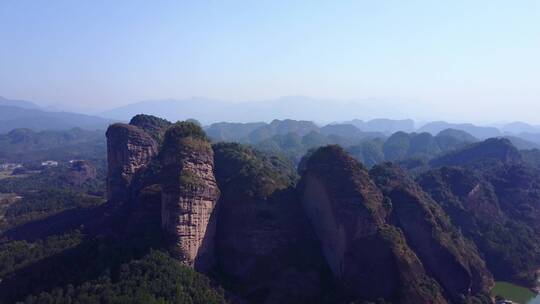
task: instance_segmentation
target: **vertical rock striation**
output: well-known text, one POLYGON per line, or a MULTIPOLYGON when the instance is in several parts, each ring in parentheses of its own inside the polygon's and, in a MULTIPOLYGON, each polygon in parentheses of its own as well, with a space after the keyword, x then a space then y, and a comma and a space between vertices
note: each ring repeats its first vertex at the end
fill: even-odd
POLYGON ((213 152, 210 144, 201 128, 193 123, 185 122, 180 122, 169 128, 165 134, 164 143, 160 155, 161 171, 162 199, 161 214, 162 224, 171 253, 178 259, 200 271, 206 271, 214 265, 215 209, 220 194, 213 171, 214 167, 213 152))
POLYGON ((106 132, 107 140, 108 171, 107 180, 107 192, 108 200, 112 203, 117 203, 129 201, 129 188, 134 175, 141 169, 145 167, 158 152, 158 146, 155 140, 145 132, 136 126, 118 123, 110 126, 106 132))

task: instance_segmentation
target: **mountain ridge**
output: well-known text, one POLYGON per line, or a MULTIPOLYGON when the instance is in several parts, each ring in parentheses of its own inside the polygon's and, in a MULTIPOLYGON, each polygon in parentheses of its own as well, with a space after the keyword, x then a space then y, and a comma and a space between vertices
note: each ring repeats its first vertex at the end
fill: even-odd
POLYGON ((80 128, 90 130, 104 129, 115 120, 112 120, 99 117, 67 112, 48 112, 38 109, 29 109, 12 106, 4 106, 0 105, 0 133, 5 133, 18 128, 24 128, 31 129, 35 131, 52 130, 59 130, 75 128, 80 128))

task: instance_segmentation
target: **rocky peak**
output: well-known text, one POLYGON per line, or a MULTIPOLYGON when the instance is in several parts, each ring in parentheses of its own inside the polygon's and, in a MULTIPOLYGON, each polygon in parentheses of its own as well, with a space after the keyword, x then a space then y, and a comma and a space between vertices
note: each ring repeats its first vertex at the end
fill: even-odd
POLYGON ((106 132, 107 140, 108 171, 107 180, 107 192, 109 201, 115 203, 128 201, 129 196, 129 188, 134 175, 140 170, 144 168, 158 152, 158 146, 155 140, 143 130, 135 126, 118 123, 110 126, 106 132))
POLYGON ((313 181, 317 180, 324 182, 324 186, 331 192, 330 194, 349 200, 357 200, 354 206, 374 215, 373 221, 381 221, 384 216, 384 210, 381 205, 382 197, 380 192, 370 179, 368 172, 362 165, 343 150, 340 146, 334 145, 331 145, 315 150, 304 164, 302 173, 304 182, 308 180, 313 181))
POLYGON ((317 150, 304 162, 299 189, 304 210, 321 244, 325 258, 335 277, 343 287, 346 293, 355 298, 372 299, 383 298, 404 303, 444 303, 438 284, 428 277, 420 261, 407 244, 402 233, 394 227, 385 222, 386 211, 383 205, 383 195, 371 180, 366 169, 338 146, 327 146, 317 150), (419 286, 429 286, 429 292, 419 286))
POLYGON ((188 265, 194 266, 197 270, 206 271, 214 264, 214 258, 215 208, 220 194, 214 174, 214 162, 212 148, 203 130, 195 124, 188 122, 180 122, 171 126, 165 133, 163 146, 159 156, 161 168, 162 203, 161 210, 162 228, 164 229, 170 250, 173 255, 188 265))

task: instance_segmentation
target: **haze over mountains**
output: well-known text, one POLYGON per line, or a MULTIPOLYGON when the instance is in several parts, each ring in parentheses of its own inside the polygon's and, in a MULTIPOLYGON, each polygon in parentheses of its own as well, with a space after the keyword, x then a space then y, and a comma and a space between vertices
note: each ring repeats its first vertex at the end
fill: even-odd
MULTIPOLYGON (((427 132, 435 135, 446 129, 453 129, 465 131, 477 139, 484 139, 492 137, 510 136, 516 146, 526 148, 535 148, 531 143, 540 144, 540 126, 518 121, 510 123, 481 126, 470 123, 450 123, 443 121, 435 121, 420 123, 410 119, 389 119, 389 117, 405 117, 401 114, 392 114, 399 109, 392 110, 381 106, 381 101, 374 100, 370 102, 366 100, 361 103, 317 99, 301 96, 288 96, 273 100, 237 103, 205 98, 193 98, 182 100, 172 100, 143 101, 112 109, 97 115, 90 115, 60 111, 49 111, 47 107, 42 107, 31 101, 11 99, 0 97, 0 133, 6 133, 15 128, 27 128, 35 131, 68 129, 76 127, 89 130, 104 129, 113 121, 127 121, 135 115, 142 113, 163 117, 171 121, 195 119, 212 129, 212 126, 220 127, 219 122, 229 122, 226 128, 231 128, 230 122, 238 123, 235 127, 241 132, 250 132, 259 127, 276 119, 287 119, 313 121, 317 126, 331 125, 348 125, 349 132, 378 132, 388 136, 398 131, 409 132, 427 132), (375 116, 383 111, 387 116, 375 116)), ((321 129, 321 133, 328 132, 328 126, 326 130, 321 129)))
POLYGON ((297 144, 293 155, 305 153, 312 144, 340 144, 346 146, 355 145, 349 139, 385 138, 397 132, 415 133, 429 133, 434 136, 448 129, 464 131, 469 137, 479 140, 495 137, 506 137, 519 149, 531 149, 540 148, 540 127, 517 121, 512 123, 487 126, 481 126, 470 123, 450 123, 443 121, 434 121, 420 124, 411 119, 399 119, 379 118, 363 120, 357 118, 372 117, 385 109, 376 109, 380 102, 376 101, 361 103, 325 100, 299 96, 289 96, 272 100, 253 102, 236 103, 204 98, 193 98, 182 100, 174 100, 144 101, 131 104, 104 112, 99 116, 59 111, 51 111, 31 101, 11 99, 0 97, 0 133, 7 133, 15 129, 30 129, 34 131, 53 130, 66 130, 74 128, 89 130, 103 130, 110 124, 116 121, 126 121, 137 114, 146 113, 162 117, 172 121, 195 119, 202 123, 210 136, 217 140, 231 140, 255 144, 264 150, 277 150, 276 146, 285 145, 290 148, 291 141, 300 141, 304 137, 304 144, 297 144))
POLYGON ((36 131, 47 130, 60 130, 74 128, 76 127, 91 130, 104 129, 115 120, 100 117, 68 112, 53 112, 44 110, 34 103, 29 101, 17 100, 12 100, 0 97, 0 133, 5 133, 18 128, 28 128, 36 131))
POLYGON ((20 100, 11 100, 0 96, 0 106, 9 106, 22 108, 29 109, 38 109, 39 107, 38 105, 30 101, 20 100))
POLYGON ((471 123, 448 123, 444 121, 435 121, 424 123, 418 123, 406 116, 408 112, 415 113, 415 109, 408 109, 396 106, 399 104, 380 100, 345 101, 341 100, 320 99, 303 96, 286 96, 272 100, 247 102, 233 102, 204 98, 193 98, 181 100, 173 99, 137 102, 103 112, 101 115, 108 118, 127 121, 135 115, 142 113, 159 116, 172 121, 191 119, 196 119, 205 125, 218 122, 269 122, 275 119, 309 120, 321 125, 336 122, 340 122, 354 125, 363 131, 372 132, 381 132, 390 134, 397 131, 410 132, 415 131, 432 133, 434 135, 447 128, 459 129, 467 132, 480 139, 503 135, 507 133, 516 135, 523 133, 529 138, 535 138, 529 133, 540 133, 540 126, 518 121, 495 124, 488 126, 478 126, 471 123), (365 119, 360 121, 359 116, 365 119))
POLYGON ((0 1, 0 304, 441 304, 540 304, 540 65, 540 1, 282 1, 0 1))
POLYGON ((131 117, 140 113, 150 113, 174 121, 195 118, 205 124, 214 122, 227 121, 237 122, 270 121, 277 118, 286 119, 311 120, 320 123, 327 123, 338 120, 350 120, 359 117, 376 117, 384 113, 388 116, 396 117, 403 114, 394 110, 382 101, 378 100, 363 100, 359 102, 312 98, 303 96, 285 96, 277 99, 245 102, 235 102, 196 97, 182 100, 169 99, 165 100, 145 101, 130 104, 107 111, 101 114, 105 117, 127 121, 131 117))

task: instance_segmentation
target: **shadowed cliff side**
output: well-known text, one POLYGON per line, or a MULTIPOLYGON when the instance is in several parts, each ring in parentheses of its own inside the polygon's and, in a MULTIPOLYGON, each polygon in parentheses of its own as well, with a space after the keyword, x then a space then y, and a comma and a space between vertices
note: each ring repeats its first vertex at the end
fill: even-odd
POLYGON ((134 175, 141 169, 145 167, 158 152, 158 146, 154 139, 138 127, 130 125, 117 123, 110 126, 106 132, 107 140, 108 171, 107 180, 107 196, 110 203, 115 203, 126 202, 129 198, 129 188, 134 175))
POLYGON ((220 280, 228 290, 252 303, 312 303, 321 302, 322 297, 330 290, 331 275, 321 254, 319 244, 312 233, 299 201, 293 188, 296 178, 294 168, 287 162, 275 157, 269 157, 246 146, 232 143, 221 143, 214 145, 216 178, 222 193, 219 204, 219 213, 216 236, 217 271, 220 280))
POLYGON ((302 204, 313 228, 322 245, 322 249, 327 262, 334 276, 341 284, 344 292, 352 299, 365 299, 374 300, 379 298, 402 303, 446 303, 436 282, 427 275, 419 259, 408 245, 402 233, 394 227, 385 223, 386 210, 383 206, 383 195, 370 179, 367 170, 338 146, 327 146, 317 150, 306 160, 302 162, 302 178, 298 189, 302 197, 302 204))

